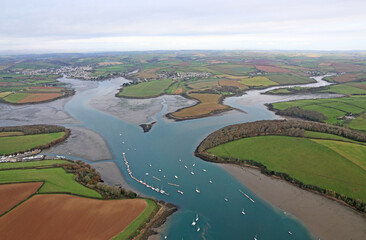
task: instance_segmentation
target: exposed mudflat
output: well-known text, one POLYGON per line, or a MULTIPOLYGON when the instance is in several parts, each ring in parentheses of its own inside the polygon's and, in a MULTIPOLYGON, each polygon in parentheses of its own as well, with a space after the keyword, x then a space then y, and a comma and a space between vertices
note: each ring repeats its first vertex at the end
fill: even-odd
POLYGON ((80 158, 85 159, 90 161, 107 160, 112 158, 111 154, 106 143, 102 137, 98 134, 88 129, 79 127, 68 127, 71 131, 70 135, 65 141, 60 143, 56 145, 51 148, 43 150, 42 153, 50 153, 58 155, 66 155, 80 158))
POLYGON ((258 170, 231 164, 219 164, 225 169, 262 199, 279 208, 289 213, 304 222, 305 224, 315 236, 324 239, 366 239, 366 215, 358 212, 335 201, 329 199, 318 194, 305 190, 299 188, 285 181, 261 174, 258 170))

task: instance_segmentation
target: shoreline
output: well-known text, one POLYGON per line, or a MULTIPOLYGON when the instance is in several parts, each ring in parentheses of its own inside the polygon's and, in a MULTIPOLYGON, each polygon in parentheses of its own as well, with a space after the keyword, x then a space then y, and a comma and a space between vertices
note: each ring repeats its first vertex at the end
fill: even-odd
POLYGON ((366 215, 358 212, 338 202, 327 198, 319 194, 302 189, 289 183, 284 180, 268 176, 263 174, 257 169, 231 164, 217 163, 224 169, 263 200, 273 206, 289 213, 302 222, 312 234, 323 239, 366 239, 366 215))

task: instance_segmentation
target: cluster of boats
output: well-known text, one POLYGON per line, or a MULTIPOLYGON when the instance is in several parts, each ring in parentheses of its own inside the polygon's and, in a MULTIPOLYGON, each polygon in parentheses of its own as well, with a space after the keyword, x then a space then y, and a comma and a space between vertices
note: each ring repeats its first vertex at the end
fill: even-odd
POLYGON ((156 188, 152 186, 141 180, 140 180, 133 176, 132 171, 131 172, 129 164, 125 156, 125 155, 124 151, 123 154, 124 162, 127 168, 128 174, 129 174, 131 178, 140 183, 153 190, 154 191, 159 193, 165 195, 169 196, 169 194, 162 189, 162 186, 159 190, 159 188, 156 188))
MULTIPOLYGON (((194 218, 191 225, 193 226, 197 226, 196 225, 199 220, 198 214, 196 214, 196 218, 194 218)), ((196 231, 199 232, 200 231, 200 227, 197 227, 196 231)))

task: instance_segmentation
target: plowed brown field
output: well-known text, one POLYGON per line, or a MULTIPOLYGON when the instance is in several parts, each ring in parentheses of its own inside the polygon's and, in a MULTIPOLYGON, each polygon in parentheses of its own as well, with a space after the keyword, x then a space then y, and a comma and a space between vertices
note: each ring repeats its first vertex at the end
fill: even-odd
POLYGON ((237 81, 227 80, 219 80, 219 85, 222 86, 231 86, 238 87, 240 89, 247 89, 248 87, 246 85, 242 84, 237 81))
POLYGON ((213 112, 222 111, 229 108, 230 107, 220 104, 219 101, 221 95, 215 94, 201 94, 196 93, 192 94, 189 94, 189 96, 196 99, 200 101, 200 103, 191 107, 185 108, 176 112, 175 112, 171 115, 179 119, 190 118, 195 118, 207 115, 212 113, 213 112))
POLYGON ((22 183, 8 184, 4 184, 0 185, 0 214, 2 214, 7 211, 34 193, 41 187, 42 183, 43 182, 34 182, 30 183, 22 183))
POLYGON ((30 94, 30 95, 24 98, 20 101, 17 103, 25 103, 38 102, 50 100, 54 99, 63 95, 60 93, 33 93, 35 94, 30 94))
POLYGON ((258 70, 272 73, 281 73, 292 72, 286 69, 272 66, 264 65, 255 65, 255 66, 258 70))
POLYGON ((343 74, 343 75, 332 77, 336 82, 340 82, 340 83, 353 81, 357 79, 355 78, 361 74, 343 74))
POLYGON ((109 239, 121 232, 125 228, 136 218, 141 214, 147 205, 146 201, 142 199, 104 200, 89 199, 70 195, 54 194, 48 195, 37 195, 28 200, 12 211, 0 218, 0 239, 5 239, 9 240, 16 239, 25 239, 29 240, 36 239, 51 239, 55 240, 60 239, 78 239, 109 239))
POLYGON ((65 88, 61 87, 30 87, 30 89, 60 89, 60 90, 65 88))

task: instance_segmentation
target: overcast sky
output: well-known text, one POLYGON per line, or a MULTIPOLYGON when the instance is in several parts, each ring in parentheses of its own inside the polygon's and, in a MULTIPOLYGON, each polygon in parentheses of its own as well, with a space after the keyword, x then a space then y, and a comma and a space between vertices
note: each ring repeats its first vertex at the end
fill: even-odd
POLYGON ((77 52, 182 49, 267 49, 300 50, 366 50, 366 0, 219 0, 135 0, 131 1, 119 0, 0 0, 0 52, 77 52))

